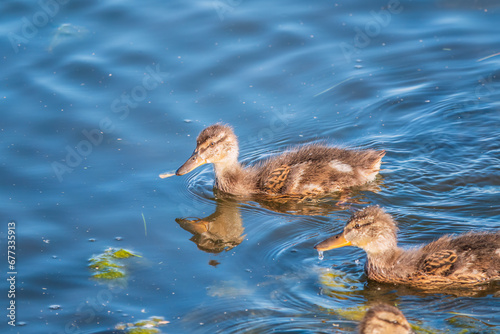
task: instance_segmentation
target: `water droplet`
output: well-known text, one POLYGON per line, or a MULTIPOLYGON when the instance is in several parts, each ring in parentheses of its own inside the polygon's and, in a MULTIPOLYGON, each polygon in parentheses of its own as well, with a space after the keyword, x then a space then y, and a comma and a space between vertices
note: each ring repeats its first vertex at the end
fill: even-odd
POLYGON ((323 251, 319 251, 318 249, 318 256, 319 260, 323 260, 324 258, 323 251))
POLYGON ((52 305, 51 306, 50 304, 49 309, 53 310, 57 310, 61 309, 61 306, 56 304, 52 305))

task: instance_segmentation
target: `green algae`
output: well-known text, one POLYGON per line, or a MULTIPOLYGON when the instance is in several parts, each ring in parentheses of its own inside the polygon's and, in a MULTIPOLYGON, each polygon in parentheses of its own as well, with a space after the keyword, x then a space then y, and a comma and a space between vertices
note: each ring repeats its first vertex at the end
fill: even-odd
POLYGON ((159 329, 155 328, 132 328, 125 331, 129 334, 152 334, 161 333, 159 329))
POLYGON ((431 334, 444 333, 441 331, 439 331, 435 329, 430 329, 417 325, 409 323, 413 331, 418 334, 431 334))
POLYGON ((93 277, 97 279, 114 279, 121 278, 125 277, 125 273, 117 270, 107 270, 109 271, 94 274, 93 277))
POLYGON ((139 256, 132 253, 128 251, 123 249, 119 249, 113 253, 113 257, 118 258, 128 258, 134 256, 140 257, 139 256))
POLYGON ((163 319, 165 318, 156 316, 153 316, 148 319, 138 321, 135 323, 120 323, 115 326, 115 329, 124 331, 128 334, 152 334, 161 333, 161 331, 158 327, 165 325, 170 322, 163 319))
POLYGON ((88 265, 89 269, 93 271, 92 277, 96 279, 108 280, 112 280, 126 277, 125 265, 119 260, 126 259, 132 257, 141 257, 127 250, 121 249, 117 249, 109 248, 102 253, 91 258, 88 265))
POLYGON ((340 308, 331 310, 336 314, 343 318, 348 320, 361 321, 363 318, 368 308, 367 306, 356 306, 358 307, 340 308))
POLYGON ((461 333, 482 333, 480 334, 498 333, 499 331, 497 325, 489 324, 479 319, 475 318, 471 316, 460 314, 453 312, 449 312, 455 315, 445 320, 447 323, 456 328, 462 329, 461 333))

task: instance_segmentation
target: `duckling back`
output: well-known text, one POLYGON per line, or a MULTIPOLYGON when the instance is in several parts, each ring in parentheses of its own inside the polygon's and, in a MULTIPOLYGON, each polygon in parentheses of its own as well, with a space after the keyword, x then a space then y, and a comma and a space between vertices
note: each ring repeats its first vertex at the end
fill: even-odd
POLYGON ((500 232, 492 233, 483 232, 481 233, 474 233, 470 232, 459 236, 444 236, 422 248, 423 255, 417 264, 417 269, 429 276, 440 276, 454 282, 459 284, 480 283, 492 280, 500 280, 500 232))
POLYGON ((259 170, 259 177, 258 188, 265 193, 272 194, 291 195, 295 194, 302 195, 330 193, 354 186, 361 185, 367 182, 374 180, 380 169, 381 160, 385 154, 385 151, 365 150, 349 150, 321 145, 308 145, 296 148, 278 156, 269 159, 255 167, 259 170))

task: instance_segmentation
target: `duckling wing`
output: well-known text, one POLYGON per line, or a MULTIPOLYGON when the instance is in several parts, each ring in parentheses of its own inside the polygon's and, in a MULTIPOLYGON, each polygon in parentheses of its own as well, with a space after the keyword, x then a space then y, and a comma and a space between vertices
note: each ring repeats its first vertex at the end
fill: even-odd
POLYGON ((433 275, 445 276, 452 271, 454 265, 457 260, 457 253, 452 250, 441 250, 428 255, 424 260, 422 270, 428 274, 433 275))
POLYGON ((282 165, 272 171, 267 179, 264 183, 263 187, 265 191, 272 193, 279 193, 285 184, 285 183, 290 172, 290 165, 282 165))

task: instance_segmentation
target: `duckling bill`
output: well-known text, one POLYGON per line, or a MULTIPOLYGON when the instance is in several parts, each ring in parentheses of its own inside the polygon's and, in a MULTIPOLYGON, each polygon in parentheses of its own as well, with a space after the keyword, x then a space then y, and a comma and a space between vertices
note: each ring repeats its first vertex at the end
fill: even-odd
POLYGON ((311 195, 331 193, 355 186, 361 185, 374 180, 380 169, 381 161, 386 151, 366 150, 351 150, 315 144, 300 146, 250 166, 244 166, 238 162, 239 149, 238 140, 231 127, 227 125, 215 124, 206 128, 199 134, 194 152, 182 166, 176 171, 176 175, 184 175, 198 167, 208 163, 213 164, 215 173, 215 188, 234 195, 266 194, 271 195, 311 195))
POLYGON ((500 280, 500 231, 491 233, 483 232, 471 232, 459 235, 446 235, 426 245, 416 248, 405 250, 397 247, 397 223, 391 216, 378 206, 371 206, 357 212, 348 221, 343 232, 327 239, 314 246, 320 252, 352 245, 363 249, 367 254, 367 260, 365 268, 368 278, 381 282, 407 284, 426 289, 451 286, 458 286, 477 285, 500 280))

